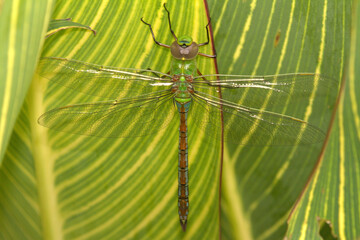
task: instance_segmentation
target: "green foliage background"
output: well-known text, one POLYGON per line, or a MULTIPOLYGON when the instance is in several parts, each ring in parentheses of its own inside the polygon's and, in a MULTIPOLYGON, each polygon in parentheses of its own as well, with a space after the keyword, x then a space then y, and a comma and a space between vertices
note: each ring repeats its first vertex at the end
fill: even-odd
MULTIPOLYGON (((190 202, 189 230, 183 234, 178 222, 177 209, 177 169, 178 119, 173 119, 169 127, 158 134, 142 138, 111 140, 79 136, 51 131, 37 125, 36 120, 42 113, 57 106, 102 100, 77 93, 52 85, 46 80, 33 75, 39 55, 63 57, 104 65, 121 67, 150 68, 164 72, 168 71, 171 57, 168 51, 155 45, 146 26, 140 22, 140 17, 153 24, 155 35, 162 43, 172 42, 161 1, 56 1, 51 11, 52 1, 24 1, 0 2, 0 60, 2 64, 0 88, 1 119, 0 128, 0 157, 2 161, 0 172, 0 237, 19 239, 127 238, 132 239, 213 239, 218 238, 220 230, 224 239, 278 239, 286 235, 293 239, 319 239, 317 217, 330 220, 339 239, 355 239, 360 237, 359 197, 357 192, 359 167, 358 147, 360 138, 356 106, 359 90, 356 84, 356 68, 349 72, 349 84, 344 100, 340 102, 338 115, 326 152, 322 152, 324 142, 310 146, 262 147, 246 147, 225 143, 221 213, 219 219, 219 179, 221 152, 220 141, 195 128, 189 118, 190 202), (51 14, 52 19, 72 18, 73 21, 89 26, 97 31, 97 36, 83 29, 72 29, 61 31, 43 41, 51 14), (311 176, 312 181, 291 218, 289 230, 286 223, 292 208, 311 176)), ((316 72, 331 77, 340 83, 343 78, 348 54, 357 51, 354 37, 350 52, 351 1, 291 1, 281 0, 265 1, 253 0, 249 1, 208 1, 220 73, 237 74, 276 74, 290 72, 316 72)), ((206 38, 205 26, 208 22, 203 1, 168 1, 167 5, 172 15, 172 24, 177 35, 189 34, 200 43, 206 38)), ((307 112, 297 112, 298 116, 311 122, 327 132, 335 108, 338 89, 332 89, 326 102, 320 102, 316 94, 307 104, 307 112)), ((202 73, 210 74, 215 73, 214 61, 199 57, 199 68, 202 73)), ((202 50, 211 55, 211 46, 202 50)), ((284 112, 288 109, 298 107, 284 105, 284 112)), ((355 57, 348 65, 356 66, 355 57)))

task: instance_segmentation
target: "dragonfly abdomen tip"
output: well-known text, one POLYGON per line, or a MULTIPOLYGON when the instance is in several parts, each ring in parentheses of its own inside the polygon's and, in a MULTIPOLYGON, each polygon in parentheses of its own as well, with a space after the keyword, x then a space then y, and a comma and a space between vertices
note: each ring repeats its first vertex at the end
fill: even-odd
POLYGON ((187 221, 188 220, 181 220, 180 218, 180 223, 183 231, 185 232, 186 231, 187 221))

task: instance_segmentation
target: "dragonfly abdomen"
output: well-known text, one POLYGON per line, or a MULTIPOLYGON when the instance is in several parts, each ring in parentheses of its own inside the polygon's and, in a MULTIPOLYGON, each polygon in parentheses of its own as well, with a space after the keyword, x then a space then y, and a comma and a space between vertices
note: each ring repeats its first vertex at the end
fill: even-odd
POLYGON ((187 131, 187 116, 191 102, 191 101, 185 103, 176 101, 176 103, 180 116, 179 139, 179 150, 178 173, 178 206, 180 223, 184 232, 186 229, 187 220, 189 209, 189 201, 188 196, 189 198, 188 179, 188 154, 187 131))

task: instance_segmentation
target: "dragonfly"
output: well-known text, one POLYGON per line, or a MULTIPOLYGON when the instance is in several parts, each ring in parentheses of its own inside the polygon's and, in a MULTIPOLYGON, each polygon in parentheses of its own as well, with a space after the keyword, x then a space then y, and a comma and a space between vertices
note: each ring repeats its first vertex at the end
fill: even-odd
POLYGON ((170 49, 172 57, 171 68, 168 73, 145 69, 120 68, 97 65, 64 58, 46 57, 40 60, 39 75, 57 84, 85 94, 107 98, 112 100, 90 103, 77 104, 56 108, 48 111, 39 117, 38 123, 43 126, 60 131, 76 134, 108 138, 119 138, 138 137, 156 133, 167 126, 177 110, 179 119, 178 178, 178 212, 182 230, 186 230, 189 212, 188 140, 188 129, 187 122, 188 116, 194 119, 194 124, 205 131, 222 128, 222 132, 214 131, 212 137, 217 138, 220 134, 224 140, 238 144, 251 146, 272 145, 303 145, 317 143, 324 140, 325 134, 321 129, 299 118, 271 111, 278 106, 282 107, 286 102, 307 102, 316 88, 317 96, 326 96, 331 86, 332 80, 316 73, 296 73, 262 76, 227 75, 223 74, 202 75, 197 67, 197 55, 213 59, 217 55, 210 55, 199 52, 199 48, 209 44, 209 22, 206 26, 207 42, 197 43, 189 36, 176 36, 171 26, 170 13, 164 4, 170 30, 174 40, 171 45, 163 44, 156 40, 151 24, 141 20, 149 28, 152 38, 157 45, 170 49))

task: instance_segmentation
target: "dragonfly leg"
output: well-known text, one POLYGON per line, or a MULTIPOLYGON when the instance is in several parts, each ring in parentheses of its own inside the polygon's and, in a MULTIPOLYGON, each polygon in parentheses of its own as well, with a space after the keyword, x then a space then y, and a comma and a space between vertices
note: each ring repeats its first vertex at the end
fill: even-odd
POLYGON ((163 5, 165 9, 168 14, 168 18, 169 26, 171 33, 176 41, 177 41, 177 38, 173 30, 172 30, 170 17, 170 13, 166 7, 166 6, 165 2, 163 5))
POLYGON ((207 41, 203 43, 198 44, 199 47, 202 46, 209 44, 209 40, 210 42, 209 37, 209 31, 208 27, 211 21, 211 19, 210 17, 208 24, 206 25, 207 37, 207 41))
POLYGON ((216 54, 212 55, 210 55, 202 53, 199 52, 198 55, 199 55, 210 58, 216 58, 217 55, 216 54))
MULTIPOLYGON (((209 21, 207 25, 206 26, 207 37, 207 41, 203 43, 198 44, 199 48, 201 46, 208 45, 210 41, 209 34, 209 30, 208 28, 211 21, 211 19, 209 19, 209 21)), ((198 55, 199 55, 210 58, 216 58, 216 52, 214 55, 210 55, 202 53, 199 52, 198 55)))
POLYGON ((199 76, 201 76, 202 79, 210 85, 211 85, 211 82, 207 80, 199 70, 197 67, 197 72, 199 76))
POLYGON ((159 42, 157 41, 153 32, 151 24, 148 23, 143 20, 143 18, 141 18, 141 20, 144 24, 148 25, 154 41, 157 45, 168 48, 170 48, 170 46, 159 42))

